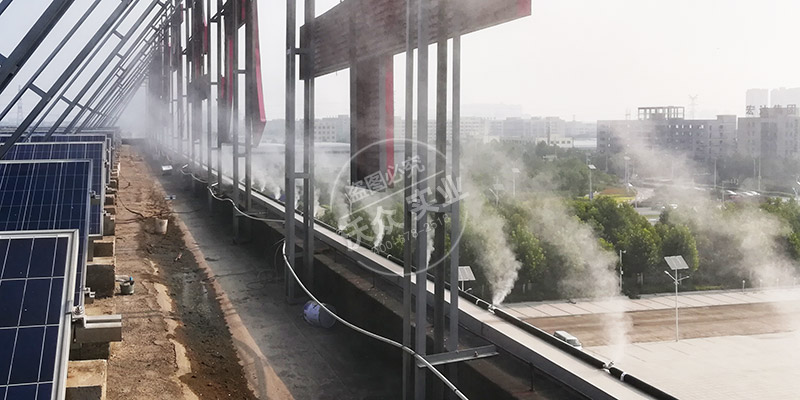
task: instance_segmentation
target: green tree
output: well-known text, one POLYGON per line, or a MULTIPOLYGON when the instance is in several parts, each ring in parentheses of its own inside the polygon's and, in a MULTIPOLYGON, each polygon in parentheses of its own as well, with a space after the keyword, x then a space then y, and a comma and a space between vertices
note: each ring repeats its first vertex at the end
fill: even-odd
POLYGON ((672 226, 665 226, 661 238, 661 257, 681 255, 683 257, 693 272, 696 271, 699 265, 699 256, 695 239, 688 227, 681 225, 676 225, 672 226))
POLYGON ((623 259, 623 266, 625 271, 636 274, 650 272, 659 260, 659 250, 655 230, 651 229, 638 229, 631 231, 630 235, 622 242, 622 246, 626 253, 623 259))

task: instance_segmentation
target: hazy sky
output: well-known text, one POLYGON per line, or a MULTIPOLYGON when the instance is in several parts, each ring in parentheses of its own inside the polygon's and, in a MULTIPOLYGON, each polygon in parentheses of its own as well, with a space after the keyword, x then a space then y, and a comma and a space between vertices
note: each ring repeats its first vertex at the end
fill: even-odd
MULTIPOLYGON (((797 17, 800 13, 800 2, 792 0, 763 0, 758 2, 739 0, 602 0, 534 0, 530 17, 465 36, 462 42, 462 104, 493 103, 520 104, 524 113, 582 120, 624 118, 626 111, 644 105, 687 105, 689 95, 698 95, 697 118, 719 113, 744 114, 744 90, 753 87, 800 87, 800 56, 796 50, 798 40, 797 17)), ((283 118, 285 1, 261 0, 259 4, 265 96, 268 119, 283 118)), ((7 55, 49 0, 16 0, 0 18, 0 52, 7 55)), ((348 73, 339 72, 319 79, 317 85, 317 116, 348 113, 348 73)), ((67 48, 67 55, 41 78, 50 83, 83 44, 72 41, 67 48)), ((402 115, 403 95, 403 58, 396 56, 396 112, 402 115)), ((118 0, 103 0, 99 15, 81 29, 83 42, 118 0)), ((70 13, 74 21, 88 5, 90 0, 77 0, 70 13)), ((338 2, 334 0, 318 0, 318 11, 322 12, 338 2)), ((43 59, 44 50, 55 46, 56 38, 42 45, 38 60, 43 59)), ((24 99, 28 109, 34 104, 36 97, 30 94, 24 99)), ((0 96, 0 105, 5 106, 9 97, 7 93, 0 96)), ((67 32, 63 22, 54 32, 67 32)), ((31 71, 36 57, 26 68, 31 71)))

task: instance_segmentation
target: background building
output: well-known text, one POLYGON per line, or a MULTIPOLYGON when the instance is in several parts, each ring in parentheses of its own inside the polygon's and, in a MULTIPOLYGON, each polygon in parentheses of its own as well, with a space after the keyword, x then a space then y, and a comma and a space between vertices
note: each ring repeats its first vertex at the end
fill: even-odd
POLYGON ((320 142, 350 142, 350 119, 348 115, 338 115, 340 116, 316 119, 314 128, 315 134, 315 141, 320 142))
POLYGON ((787 107, 791 105, 796 105, 800 104, 800 88, 776 88, 771 91, 770 95, 770 99, 769 106, 776 106, 787 107))
POLYGON ((715 119, 685 119, 684 107, 666 106, 664 107, 642 107, 638 109, 638 120, 614 120, 598 121, 597 130, 598 154, 607 156, 624 152, 626 146, 643 146, 652 150, 663 151, 686 155, 698 161, 703 161, 735 153, 737 149, 736 115, 720 115, 715 119))
POLYGON ((746 117, 738 119, 738 132, 737 149, 739 154, 757 158, 763 157, 800 159, 800 118, 796 105, 787 107, 775 106, 769 108, 765 107, 760 109, 758 117, 746 117))
POLYGON ((759 89, 755 88, 753 89, 748 89, 746 92, 746 109, 749 115, 757 115, 759 109, 763 107, 767 107, 770 105, 769 96, 769 89, 759 89))

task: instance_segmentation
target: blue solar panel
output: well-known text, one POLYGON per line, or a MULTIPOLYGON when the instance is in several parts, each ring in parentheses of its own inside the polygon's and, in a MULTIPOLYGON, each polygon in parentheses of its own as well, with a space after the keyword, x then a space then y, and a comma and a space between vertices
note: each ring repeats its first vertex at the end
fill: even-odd
POLYGON ((60 160, 87 159, 93 162, 91 188, 100 200, 93 202, 90 209, 89 220, 89 236, 103 236, 102 212, 103 208, 102 200, 105 196, 105 181, 104 177, 105 171, 104 165, 105 143, 89 143, 77 142, 75 143, 16 143, 9 151, 3 159, 10 160, 60 160))
MULTIPOLYGON (((111 140, 107 135, 99 134, 76 134, 72 135, 62 134, 57 134, 53 135, 49 138, 42 134, 36 134, 30 136, 21 138, 19 142, 106 142, 111 140)), ((12 135, 4 134, 0 134, 0 143, 4 143, 12 135)))
MULTIPOLYGON (((73 134, 69 135, 65 134, 56 134, 48 138, 43 134, 37 133, 32 136, 28 136, 26 140, 20 140, 20 142, 30 142, 34 143, 45 142, 52 142, 56 143, 69 142, 106 142, 106 163, 109 164, 113 161, 113 143, 112 138, 104 134, 73 134)), ((6 134, 0 134, 0 143, 4 143, 12 135, 6 134)), ((110 179, 110 174, 106 170, 106 184, 110 179)))
POLYGON ((9 161, 0 161, 0 231, 52 230, 57 229, 79 229, 78 257, 79 263, 75 273, 76 281, 74 292, 74 303, 82 306, 85 276, 90 186, 92 163, 88 160, 9 161))
POLYGON ((74 284, 77 259, 78 231, 37 231, 33 232, 0 232, 0 399, 41 399, 64 398, 68 355, 71 338, 71 311, 74 304, 70 289, 74 284))

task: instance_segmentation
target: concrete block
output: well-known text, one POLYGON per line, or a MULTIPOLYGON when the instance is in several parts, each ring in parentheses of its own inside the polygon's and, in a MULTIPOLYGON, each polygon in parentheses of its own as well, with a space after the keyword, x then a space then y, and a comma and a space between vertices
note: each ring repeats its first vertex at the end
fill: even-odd
POLYGON ((104 210, 107 214, 116 215, 116 206, 110 205, 105 205, 104 208, 104 210))
POLYGON ((105 197, 104 205, 107 206, 111 206, 116 204, 116 194, 111 194, 107 193, 105 197))
POLYGON ((115 252, 115 241, 112 236, 110 239, 94 240, 93 243, 93 257, 113 257, 115 252))
POLYGON ((109 185, 111 188, 118 189, 119 187, 119 183, 118 178, 111 178, 110 181, 109 185))
POLYGON ((69 361, 68 366, 66 389, 66 400, 105 400, 107 387, 107 374, 108 366, 106 360, 89 360, 85 361, 69 361))
POLYGON ((115 274, 115 261, 114 257, 95 257, 92 262, 87 263, 86 274, 86 286, 95 292, 96 298, 113 297, 116 287, 115 274))
POLYGON ((69 359, 77 361, 84 360, 107 360, 110 355, 110 343, 84 343, 78 347, 70 349, 69 359))
POLYGON ((117 193, 117 189, 112 188, 108 187, 106 187, 106 194, 109 195, 116 195, 117 193))
POLYGON ((114 235, 115 233, 115 216, 113 215, 108 214, 104 214, 103 219, 103 234, 106 235, 114 235))

